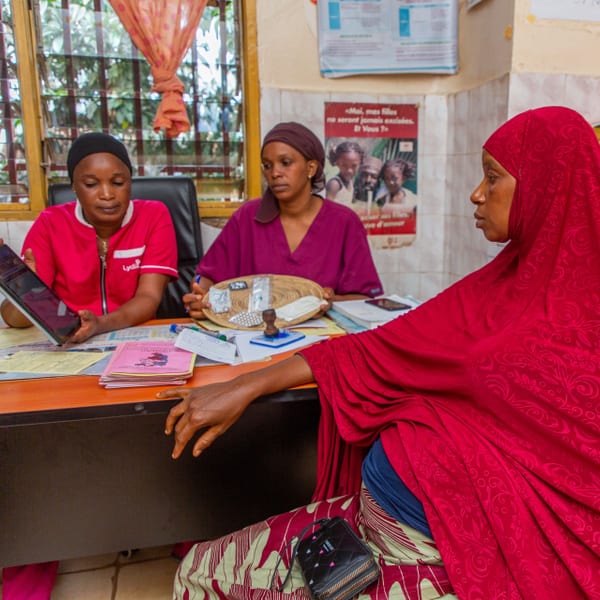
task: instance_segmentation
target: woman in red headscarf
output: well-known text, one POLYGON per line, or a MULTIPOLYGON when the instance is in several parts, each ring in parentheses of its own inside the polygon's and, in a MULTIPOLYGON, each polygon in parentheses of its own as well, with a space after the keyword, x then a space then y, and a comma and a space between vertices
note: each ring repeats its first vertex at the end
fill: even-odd
MULTIPOLYGON (((600 148, 592 128, 574 111, 561 107, 546 107, 519 114, 497 130, 483 146, 483 180, 471 195, 476 225, 490 241, 510 241, 493 261, 406 315, 378 329, 323 342, 280 364, 217 386, 161 392, 160 397, 183 398, 168 415, 167 432, 175 431, 175 458, 198 429, 209 427, 193 446, 197 456, 238 418, 246 406, 259 395, 313 380, 318 384, 322 407, 316 499, 346 496, 279 516, 222 539, 196 546, 181 565, 176 581, 176 594, 205 586, 237 593, 240 598, 277 598, 260 577, 273 566, 272 556, 302 525, 322 516, 341 514, 353 522, 378 553, 383 576, 365 592, 382 599, 401 589, 407 598, 421 598, 424 579, 441 597, 451 586, 459 598, 568 600, 600 598, 600 243, 600 148), (231 542, 238 544, 240 572, 220 579, 231 542), (412 566, 407 566, 407 548, 411 550, 412 566)), ((305 597, 298 578, 292 597, 305 597)))
POLYGON ((325 187, 325 180, 323 171, 325 156, 321 142, 307 127, 295 122, 277 124, 264 138, 261 153, 262 169, 268 187, 262 198, 248 201, 232 215, 227 224, 200 262, 197 269, 199 281, 192 284, 192 293, 184 295, 183 301, 192 318, 203 318, 203 296, 213 283, 233 278, 267 273, 302 277, 313 280, 328 290, 326 294, 329 301, 381 295, 383 290, 372 259, 364 227, 354 211, 324 198, 321 194, 325 187))

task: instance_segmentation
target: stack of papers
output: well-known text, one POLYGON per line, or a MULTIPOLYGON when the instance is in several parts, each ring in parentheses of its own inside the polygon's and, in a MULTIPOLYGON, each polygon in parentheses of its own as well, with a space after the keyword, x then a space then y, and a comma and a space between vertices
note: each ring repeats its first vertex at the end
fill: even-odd
POLYGON ((409 308, 402 310, 387 310, 368 303, 364 300, 350 300, 333 302, 332 307, 335 311, 366 329, 372 329, 388 322, 409 311, 419 305, 418 301, 409 296, 388 295, 385 298, 408 305, 409 308))
POLYGON ((192 375, 196 356, 191 352, 175 347, 174 341, 131 341, 122 343, 117 347, 100 378, 99 383, 107 388, 133 387, 167 385, 171 384, 178 385, 184 384, 192 375))

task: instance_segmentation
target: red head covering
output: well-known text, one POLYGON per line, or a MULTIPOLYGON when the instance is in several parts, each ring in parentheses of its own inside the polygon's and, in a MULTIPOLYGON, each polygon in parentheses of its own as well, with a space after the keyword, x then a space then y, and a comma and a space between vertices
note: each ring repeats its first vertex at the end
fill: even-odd
MULTIPOLYGON (((277 125, 268 132, 263 141, 261 152, 268 143, 275 142, 281 142, 290 146, 299 152, 308 160, 313 160, 317 162, 317 169, 312 178, 312 193, 317 194, 325 188, 324 164, 325 155, 323 146, 314 133, 302 124, 294 122, 284 122, 277 125)), ((270 222, 280 213, 277 200, 270 189, 266 190, 255 219, 261 222, 270 222)))
POLYGON ((600 147, 591 127, 574 110, 549 106, 521 114, 507 122, 483 145, 517 180, 510 216, 510 242, 496 259, 415 310, 374 331, 339 338, 302 351, 316 377, 323 405, 317 497, 355 489, 361 449, 380 435, 387 454, 398 475, 423 503, 433 535, 459 598, 600 598, 600 289, 600 147))

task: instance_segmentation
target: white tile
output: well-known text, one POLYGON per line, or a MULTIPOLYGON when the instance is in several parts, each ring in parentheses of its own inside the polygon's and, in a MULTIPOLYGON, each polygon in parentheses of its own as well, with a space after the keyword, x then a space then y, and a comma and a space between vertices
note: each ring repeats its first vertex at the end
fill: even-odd
POLYGON ((419 274, 415 273, 410 273, 393 272, 389 273, 380 273, 384 289, 386 294, 412 295, 417 298, 419 297, 419 274))
POLYGON ((600 107, 598 101, 600 94, 600 78, 570 75, 566 75, 565 105, 571 107, 579 112, 592 124, 596 124, 600 123, 600 107))
POLYGON ((447 150, 448 130, 448 109, 447 96, 429 95, 424 98, 422 107, 419 113, 420 120, 419 125, 419 145, 424 157, 435 156, 445 158, 447 150))
POLYGON ((310 93, 284 90, 281 94, 281 121, 296 121, 301 123, 313 131, 318 138, 322 141, 324 140, 324 106, 326 99, 325 93, 310 93))
POLYGON ((429 216, 426 221, 426 226, 422 227, 419 237, 419 271, 443 271, 444 233, 444 217, 440 216, 429 216))
POLYGON ((455 110, 453 120, 454 135, 452 137, 452 153, 465 153, 467 150, 467 146, 469 126, 469 94, 466 92, 462 92, 455 95, 455 110))
POLYGON ((11 221, 7 223, 8 227, 7 239, 3 241, 12 247, 16 252, 20 252, 26 235, 30 228, 33 222, 31 221, 11 221))
POLYGON ((517 73, 511 75, 509 110, 509 115, 513 116, 525 110, 548 105, 562 105, 565 103, 566 91, 566 75, 562 73, 517 73))
POLYGON ((281 90, 267 87, 263 87, 261 90, 260 106, 261 134, 261 139, 273 126, 282 121, 281 114, 281 90))
POLYGON ((442 273, 422 273, 420 277, 420 293, 419 300, 425 301, 432 298, 439 293, 445 288, 444 281, 444 277, 442 273))

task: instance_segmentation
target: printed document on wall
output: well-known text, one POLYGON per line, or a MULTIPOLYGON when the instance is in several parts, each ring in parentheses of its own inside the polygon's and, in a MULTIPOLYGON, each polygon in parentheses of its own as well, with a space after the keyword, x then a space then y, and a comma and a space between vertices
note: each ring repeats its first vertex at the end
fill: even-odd
POLYGON ((323 76, 331 78, 362 74, 410 73, 435 73, 452 74, 457 71, 458 0, 326 0, 317 2, 320 70, 323 76))

